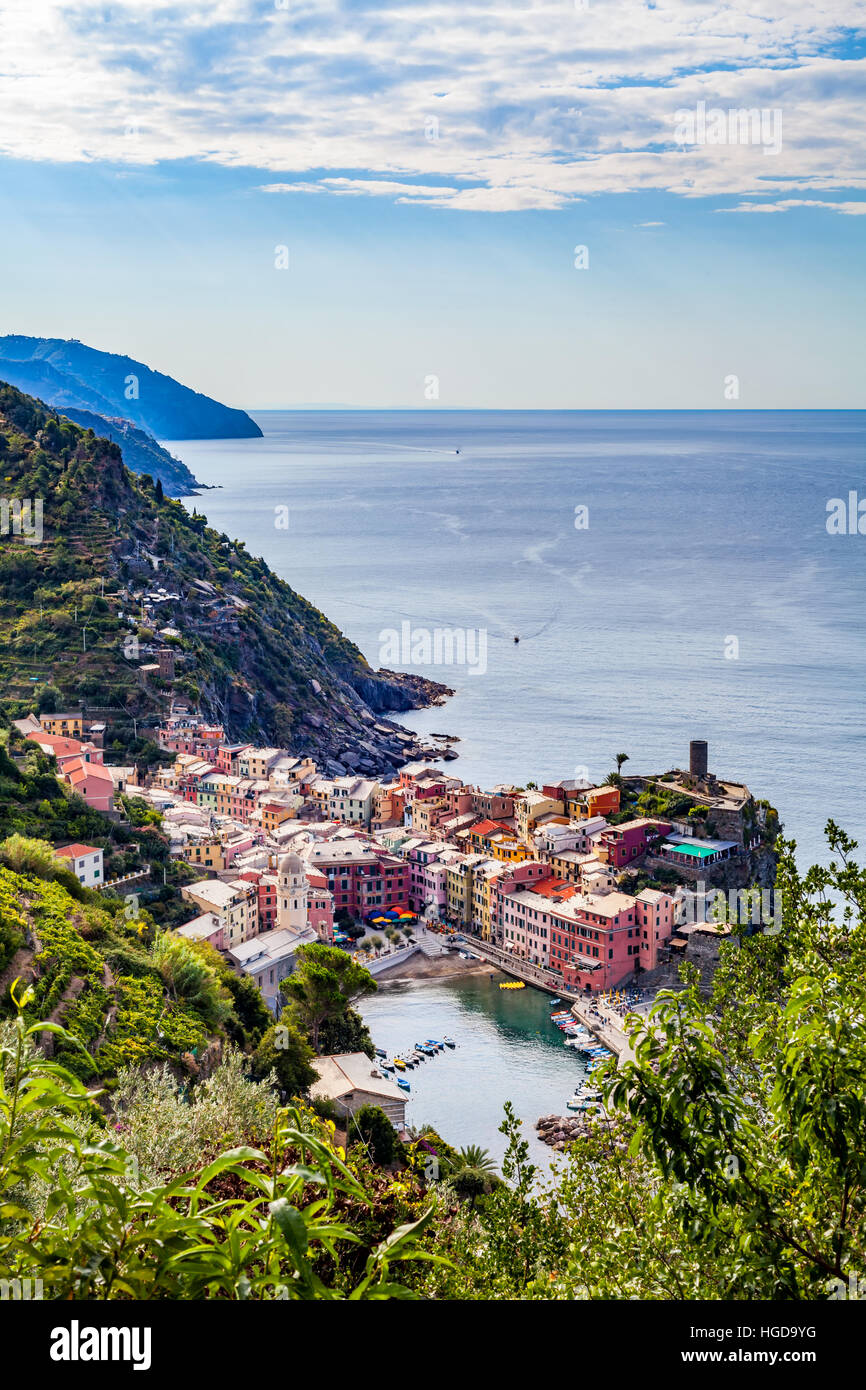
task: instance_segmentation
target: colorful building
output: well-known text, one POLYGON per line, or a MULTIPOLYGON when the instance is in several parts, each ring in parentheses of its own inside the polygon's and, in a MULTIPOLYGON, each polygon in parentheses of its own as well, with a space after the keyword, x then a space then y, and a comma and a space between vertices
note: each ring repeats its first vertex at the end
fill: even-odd
POLYGON ((628 865, 659 844, 672 829, 669 823, 643 818, 638 818, 618 825, 609 827, 600 834, 597 844, 596 855, 602 861, 618 869, 628 865))

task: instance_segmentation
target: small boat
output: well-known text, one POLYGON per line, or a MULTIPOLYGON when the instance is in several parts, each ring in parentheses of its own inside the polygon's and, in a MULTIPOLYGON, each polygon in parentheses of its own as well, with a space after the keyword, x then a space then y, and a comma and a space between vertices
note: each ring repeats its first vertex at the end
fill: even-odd
POLYGON ((410 1084, 402 1078, 398 1078, 397 1081, 398 1086, 403 1090, 410 1093, 411 1089, 410 1084))
POLYGON ((558 1005, 562 1003, 561 997, 556 997, 549 1000, 549 1005, 552 1007, 558 1005))
POLYGON ((380 1064, 381 1071, 382 1070, 389 1073, 395 1073, 395 1068, 393 1064, 383 1060, 380 1064))
POLYGON ((444 1045, 441 1041, 432 1039, 426 1040, 428 1046, 437 1051, 443 1051, 444 1045))
POLYGON ((405 1070, 406 1064, 403 1058, 395 1057, 393 1061, 394 1066, 401 1070, 405 1070))
POLYGON ((519 635, 515 635, 513 638, 513 643, 518 644, 520 640, 520 639, 519 635))
POLYGON ((443 1040, 445 1046, 453 1050, 456 1046, 455 1041, 449 1038, 450 1037, 445 1037, 443 1040))
POLYGON ((375 1051, 377 1057, 381 1058, 385 1058, 387 1055, 386 1051, 382 1049, 376 1048, 375 1051))
POLYGON ((425 1044, 420 1043, 416 1043, 415 1048, 417 1052, 428 1058, 435 1055, 435 1050, 431 1047, 425 1044))

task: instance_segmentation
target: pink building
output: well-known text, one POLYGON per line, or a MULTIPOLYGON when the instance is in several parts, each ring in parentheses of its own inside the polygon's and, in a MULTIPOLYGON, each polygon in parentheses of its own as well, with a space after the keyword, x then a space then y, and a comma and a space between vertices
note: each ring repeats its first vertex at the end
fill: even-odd
POLYGON ((601 833, 595 853, 601 860, 616 868, 621 868, 631 863, 665 838, 673 827, 668 823, 643 818, 639 818, 614 826, 610 826, 601 833))
POLYGON ((669 894, 645 889, 637 898, 618 892, 579 895, 551 910, 549 967, 562 973, 564 987, 574 990, 597 992, 616 987, 628 981, 643 969, 652 969, 657 963, 658 949, 672 934, 674 919, 674 900, 669 894))
POLYGON ((92 809, 103 812, 113 811, 114 801, 114 784, 110 772, 99 764, 91 763, 80 757, 68 761, 64 766, 62 775, 76 793, 82 796, 92 809))
POLYGON ((447 859, 453 852, 446 851, 441 844, 426 844, 411 848, 406 855, 408 874, 408 905, 414 911, 421 913, 430 905, 436 909, 437 915, 444 914, 447 906, 447 859))

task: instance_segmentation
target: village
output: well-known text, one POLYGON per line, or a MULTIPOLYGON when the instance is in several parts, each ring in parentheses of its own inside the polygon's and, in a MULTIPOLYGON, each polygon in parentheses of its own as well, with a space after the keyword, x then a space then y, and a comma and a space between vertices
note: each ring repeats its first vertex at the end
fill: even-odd
MULTIPOLYGON (((272 1011, 279 1012, 280 990, 301 945, 318 940, 354 951, 375 973, 417 948, 412 927, 443 934, 451 945, 470 944, 473 952, 524 981, 577 998, 604 995, 626 984, 664 977, 689 955, 705 965, 730 927, 693 910, 696 893, 718 881, 745 889, 754 879, 754 855, 767 840, 766 809, 743 784, 717 780, 708 770, 706 743, 691 742, 688 772, 672 771, 659 778, 622 778, 617 772, 602 786, 571 779, 522 789, 503 785, 483 790, 430 764, 408 764, 388 783, 353 775, 325 777, 311 759, 279 748, 227 742, 222 729, 185 710, 173 712, 157 730, 158 747, 174 761, 147 774, 103 763, 103 727, 75 714, 45 714, 17 721, 18 730, 57 760, 58 775, 93 808, 110 816, 119 793, 136 797, 159 814, 171 855, 201 874, 180 889, 190 917, 175 929, 180 936, 210 943, 256 983, 272 1011), (667 816, 632 814, 622 804, 642 792, 677 809, 667 816)), ((103 885, 102 852, 96 846, 74 845, 57 847, 87 887, 103 885)))

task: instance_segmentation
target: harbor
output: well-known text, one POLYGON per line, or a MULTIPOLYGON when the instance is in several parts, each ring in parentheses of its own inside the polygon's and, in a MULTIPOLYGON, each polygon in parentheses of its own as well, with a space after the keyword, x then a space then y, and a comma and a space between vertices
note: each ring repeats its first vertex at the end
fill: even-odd
POLYGON ((534 1162, 547 1171, 554 1155, 534 1128, 540 1116, 554 1112, 565 1116, 576 1091, 588 1082, 594 1060, 581 1055, 551 1014, 558 1011, 547 994, 533 988, 500 990, 509 977, 499 971, 470 969, 467 973, 436 978, 381 981, 377 994, 363 1001, 360 1008, 376 1047, 386 1055, 377 1062, 411 1059, 416 1044, 430 1038, 446 1044, 412 1065, 389 1073, 408 1084, 406 1119, 415 1128, 429 1123, 454 1147, 479 1143, 500 1163, 506 1146, 500 1131, 505 1101, 511 1101, 520 1120, 534 1162))

